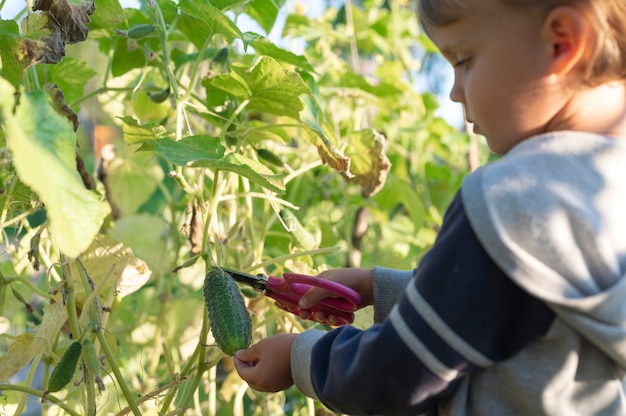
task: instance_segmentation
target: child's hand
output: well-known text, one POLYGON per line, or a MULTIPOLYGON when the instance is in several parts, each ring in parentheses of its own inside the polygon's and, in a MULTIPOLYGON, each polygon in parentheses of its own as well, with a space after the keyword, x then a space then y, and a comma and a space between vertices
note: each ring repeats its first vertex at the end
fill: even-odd
MULTIPOLYGON (((329 270, 321 273, 318 277, 328 279, 342 284, 355 290, 362 298, 361 308, 373 304, 373 286, 372 281, 374 272, 370 269, 344 268, 340 269, 329 270)), ((308 317, 311 311, 307 310, 328 296, 337 296, 324 289, 313 287, 306 292, 299 301, 299 306, 301 310, 300 316, 304 318, 308 317)), ((321 322, 325 320, 331 323, 333 322, 332 317, 318 316, 318 314, 323 314, 323 312, 316 312, 316 320, 321 322)))
POLYGON ((241 378, 246 381, 251 388, 258 391, 271 392, 275 392, 287 389, 294 383, 291 374, 291 347, 298 334, 280 334, 263 339, 257 343, 246 349, 237 351, 233 358, 235 368, 241 378))

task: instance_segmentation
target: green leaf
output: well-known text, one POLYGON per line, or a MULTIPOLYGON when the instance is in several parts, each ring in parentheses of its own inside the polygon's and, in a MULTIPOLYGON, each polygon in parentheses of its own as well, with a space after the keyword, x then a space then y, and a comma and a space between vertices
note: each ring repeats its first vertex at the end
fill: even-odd
POLYGON ((215 77, 204 81, 203 85, 209 89, 214 88, 222 90, 237 98, 250 100, 247 106, 247 111, 256 111, 281 116, 287 116, 298 121, 300 111, 304 108, 299 95, 311 95, 311 91, 297 72, 285 70, 275 59, 264 55, 252 67, 239 63, 232 63, 230 74, 215 77))
POLYGON ((164 266, 164 262, 169 261, 166 254, 167 242, 164 236, 167 236, 167 225, 163 219, 159 217, 146 214, 139 214, 123 218, 117 221, 114 228, 109 231, 109 235, 132 249, 132 252, 139 258, 146 262, 151 270, 163 270, 164 266))
POLYGON ((219 138, 202 135, 185 137, 179 141, 175 141, 170 139, 164 139, 150 143, 146 143, 138 150, 153 150, 159 154, 166 160, 174 164, 184 166, 191 162, 201 159, 221 159, 224 155, 225 149, 220 143, 219 138))
MULTIPOLYGON (((300 56, 284 49, 280 48, 265 38, 256 38, 256 39, 249 41, 249 45, 253 47, 258 55, 267 55, 279 61, 302 69, 311 72, 315 72, 313 68, 304 56, 300 56)), ((247 34, 245 35, 248 37, 251 35, 247 34)))
POLYGON ((0 75, 8 80, 12 85, 17 87, 22 80, 24 70, 29 62, 28 57, 21 50, 21 44, 22 40, 20 40, 19 28, 16 22, 12 20, 0 20, 0 59, 2 63, 2 67, 0 70, 0 75))
POLYGON ((223 160, 213 159, 200 159, 190 164, 193 167, 204 167, 218 169, 235 173, 245 177, 265 188, 280 194, 285 194, 285 187, 283 179, 283 175, 274 174, 271 170, 261 163, 237 153, 229 153, 223 160))
MULTIPOLYGON (((65 97, 65 101, 70 104, 84 96, 84 89, 87 81, 96 75, 96 71, 88 64, 85 61, 67 56, 56 65, 39 65, 38 70, 40 75, 40 79, 46 79, 50 82, 57 85, 63 92, 65 97), (46 77, 44 77, 44 70, 46 73, 46 77)), ((73 110, 77 113, 80 108, 77 105, 73 110)))
POLYGON ((211 4, 217 8, 222 11, 226 9, 245 4, 249 0, 211 0, 211 4))
POLYGON ((97 3, 97 7, 88 24, 90 31, 97 30, 95 29, 103 30, 109 33, 112 33, 114 29, 124 18, 124 13, 119 1, 99 1, 97 3))
POLYGON ((200 48, 204 44, 206 40, 217 34, 221 34, 231 41, 236 38, 243 39, 243 34, 233 22, 217 8, 205 0, 180 0, 179 7, 182 13, 181 17, 181 21, 178 26, 190 39, 196 47, 200 48))
POLYGON ((201 135, 184 138, 179 141, 166 139, 145 143, 139 150, 145 151, 152 150, 159 154, 168 161, 177 165, 218 169, 233 172, 245 177, 266 188, 278 193, 284 193, 285 189, 282 175, 276 175, 268 168, 259 162, 237 153, 231 153, 224 157, 225 149, 220 143, 219 138, 201 135))
POLYGON ((113 55, 111 66, 111 72, 114 77, 117 77, 123 75, 133 69, 144 67, 147 63, 145 55, 141 48, 134 47, 130 47, 128 39, 119 37, 115 39, 113 55))
POLYGON ((129 158, 117 158, 112 160, 107 166, 107 181, 110 191, 110 196, 113 203, 119 210, 122 216, 126 216, 137 212, 143 204, 147 202, 163 180, 164 176, 163 170, 157 163, 151 155, 146 153, 135 153, 129 158))
POLYGON ((22 94, 18 105, 13 112, 14 96, 14 89, 7 80, 0 78, 0 120, 4 122, 8 147, 13 157, 13 163, 20 179, 38 194, 41 200, 45 204, 50 222, 50 229, 53 241, 63 253, 70 257, 76 257, 89 246, 102 225, 106 212, 105 206, 98 195, 86 189, 76 168, 75 150, 76 138, 72 124, 51 107, 48 95, 42 91, 22 94))
POLYGON ((272 1, 262 0, 252 0, 246 5, 245 12, 251 17, 264 29, 266 33, 269 33, 275 24, 278 13, 280 9, 285 2, 285 0, 276 0, 272 1))
POLYGON ((122 127, 125 143, 132 144, 142 143, 148 141, 152 141, 172 136, 161 124, 152 123, 141 125, 133 118, 129 116, 119 118, 123 121, 122 127))

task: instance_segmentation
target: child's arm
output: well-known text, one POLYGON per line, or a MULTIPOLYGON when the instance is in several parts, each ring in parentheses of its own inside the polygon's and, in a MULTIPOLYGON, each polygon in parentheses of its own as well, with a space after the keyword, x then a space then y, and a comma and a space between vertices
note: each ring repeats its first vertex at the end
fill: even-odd
MULTIPOLYGON (((403 294, 407 285, 413 278, 413 270, 401 271, 387 268, 375 267, 372 269, 346 268, 329 270, 321 273, 319 277, 335 281, 351 288, 361 295, 362 299, 361 307, 373 305, 375 310, 374 323, 382 322, 403 294)), ((299 305, 302 311, 301 316, 305 319, 311 313, 305 308, 310 308, 333 293, 321 288, 313 287, 302 296, 299 305)), ((328 319, 328 317, 320 315, 318 320, 323 321, 328 319)))
POLYGON ((237 368, 243 378, 253 382, 252 386, 261 390, 280 389, 294 381, 302 392, 321 401, 334 410, 349 414, 418 414, 436 405, 440 399, 450 394, 467 373, 485 368, 516 353, 531 341, 545 333, 554 319, 553 313, 543 304, 525 293, 500 271, 478 242, 467 220, 460 198, 456 198, 449 209, 434 247, 422 260, 403 296, 383 323, 364 331, 346 325, 329 332, 307 331, 296 338, 267 338, 237 356, 237 368), (265 373, 274 368, 280 368, 281 385, 276 384, 276 374, 265 373), (274 352, 290 344, 290 357, 274 352))

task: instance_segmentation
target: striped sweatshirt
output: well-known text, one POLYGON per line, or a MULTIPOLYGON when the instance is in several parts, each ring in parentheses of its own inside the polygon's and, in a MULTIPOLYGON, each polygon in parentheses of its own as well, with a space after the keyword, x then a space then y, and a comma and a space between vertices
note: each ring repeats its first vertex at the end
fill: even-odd
POLYGON ((626 142, 612 138, 582 133, 562 132, 529 138, 510 151, 506 156, 468 176, 448 209, 435 244, 412 272, 374 267, 375 325, 363 331, 347 325, 328 332, 308 330, 297 337, 291 352, 292 374, 297 387, 305 394, 320 401, 336 412, 354 415, 626 415, 626 142))

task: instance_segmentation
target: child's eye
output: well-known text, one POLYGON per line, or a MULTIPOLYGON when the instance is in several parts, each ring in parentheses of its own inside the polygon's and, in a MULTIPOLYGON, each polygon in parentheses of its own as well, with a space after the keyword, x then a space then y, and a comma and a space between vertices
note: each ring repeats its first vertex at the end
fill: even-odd
POLYGON ((454 68, 456 68, 464 66, 469 63, 470 59, 471 58, 460 58, 462 59, 458 59, 453 65, 454 68))

